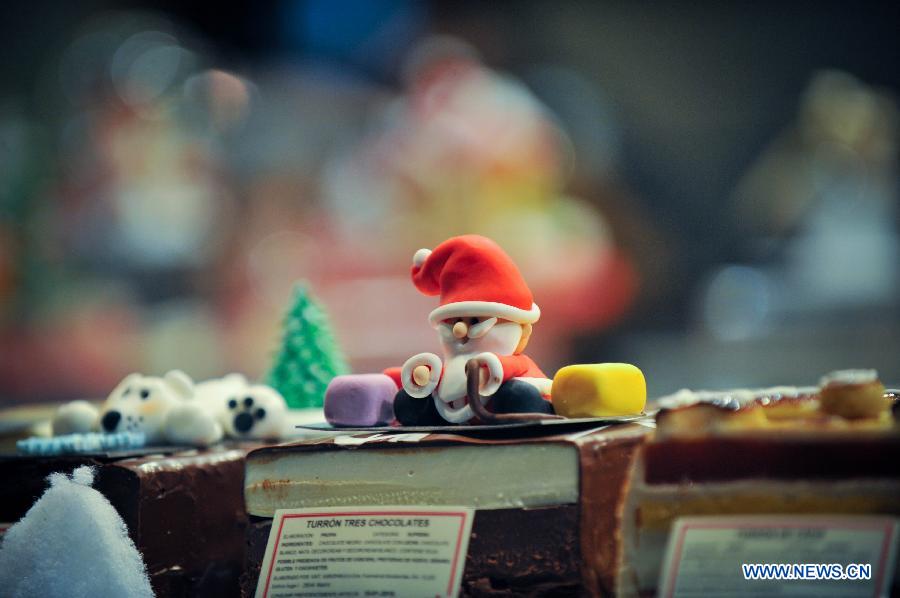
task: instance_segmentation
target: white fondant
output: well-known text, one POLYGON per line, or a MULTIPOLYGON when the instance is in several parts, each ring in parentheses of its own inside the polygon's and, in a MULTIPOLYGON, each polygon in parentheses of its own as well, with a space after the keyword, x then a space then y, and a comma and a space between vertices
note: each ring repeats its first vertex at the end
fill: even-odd
POLYGON ((488 370, 488 379, 479 391, 485 401, 499 389, 503 376, 502 365, 497 355, 511 355, 520 341, 522 332, 521 325, 513 322, 502 322, 494 325, 481 336, 473 339, 469 338, 457 339, 452 336, 441 335, 442 347, 444 351, 443 373, 439 384, 433 393, 437 410, 443 418, 452 423, 464 423, 474 416, 470 405, 466 404, 467 388, 466 364, 471 359, 478 359, 488 370))
POLYGON ((166 422, 169 412, 185 400, 189 400, 190 396, 185 397, 185 393, 192 392, 192 383, 187 375, 174 369, 163 377, 147 376, 132 374, 126 377, 111 393, 101 408, 99 415, 100 430, 106 432, 144 432, 148 444, 162 443, 167 441, 166 422), (110 412, 118 413, 119 417, 114 428, 108 429, 102 426, 103 418, 110 412))
POLYGON ((465 337, 461 339, 441 334, 440 339, 445 361, 459 355, 473 356, 483 352, 489 352, 501 355, 510 355, 514 353, 522 337, 522 326, 514 322, 498 322, 482 335, 476 338, 465 337))
POLYGON ((436 328, 439 335, 439 339, 442 343, 447 342, 451 342, 455 339, 452 329, 451 325, 446 322, 441 322, 436 328))
POLYGON ((435 405, 438 412, 445 420, 451 423, 459 424, 464 423, 472 419, 474 415, 470 405, 466 404, 461 407, 457 408, 450 404, 442 401, 435 401, 435 405))
POLYGON ((58 408, 51 422, 52 431, 54 435, 62 435, 80 433, 86 433, 96 431, 99 413, 98 409, 88 402, 83 400, 77 400, 63 405, 58 408))
POLYGON ((452 423, 463 423, 471 419, 474 415, 471 405, 463 398, 467 396, 467 374, 465 367, 469 360, 476 359, 488 372, 487 379, 479 390, 483 404, 498 390, 502 382, 503 372, 502 365, 496 354, 488 352, 483 352, 476 354, 463 354, 455 356, 445 363, 444 377, 435 395, 435 404, 438 412, 443 418, 452 423), (448 385, 447 381, 448 372, 451 377, 448 385), (462 368, 462 376, 460 376, 460 364, 462 368))
POLYGON ((260 384, 245 387, 237 396, 238 408, 233 410, 229 408, 225 419, 221 422, 227 437, 234 438, 274 439, 283 437, 290 431, 286 429, 288 407, 285 400, 279 392, 270 386, 260 384), (253 426, 247 431, 242 432, 237 426, 236 415, 244 410, 253 417, 253 426), (253 402, 251 407, 245 409, 244 402, 247 398, 251 398, 253 402), (258 413, 259 409, 263 409, 262 418, 258 413))
POLYGON ((184 401, 168 412, 165 422, 165 428, 166 439, 173 444, 186 444, 194 446, 208 446, 222 439, 223 435, 222 427, 216 420, 200 403, 193 401, 184 401))
POLYGON ((422 265, 433 252, 429 249, 425 248, 421 248, 414 253, 413 260, 413 265, 416 267, 421 267, 422 265))
MULTIPOLYGON (((467 380, 466 363, 476 358, 489 374, 479 390, 484 402, 498 390, 503 380, 503 367, 498 355, 513 355, 523 337, 522 325, 514 321, 501 321, 495 316, 489 316, 484 320, 468 327, 467 335, 457 339, 449 322, 440 321, 436 324, 443 352, 443 361, 432 353, 422 353, 407 360, 401 371, 404 390, 413 397, 422 398, 432 395, 438 413, 446 420, 452 423, 463 423, 475 416, 467 400, 467 380), (426 365, 432 370, 432 376, 427 386, 416 385, 412 379, 412 372, 418 365, 426 365)), ((549 394, 549 379, 537 383, 525 378, 544 394, 549 394)), ((509 307, 491 303, 486 305, 509 307)))
POLYGON ((432 353, 425 352, 416 355, 408 359, 404 364, 401 370, 401 378, 404 390, 412 397, 417 398, 423 398, 429 396, 436 388, 440 379, 441 371, 441 362, 439 357, 432 353), (425 385, 421 386, 415 383, 413 379, 412 373, 415 368, 421 365, 426 365, 431 371, 431 376, 429 382, 425 385))
POLYGON ((180 370, 171 370, 165 374, 164 379, 171 389, 183 399, 190 399, 193 395, 193 382, 189 376, 180 370))
POLYGON ((526 310, 502 303, 483 301, 463 301, 448 304, 438 307, 429 314, 429 321, 433 327, 437 327, 441 321, 449 318, 475 316, 492 316, 523 324, 536 322, 540 317, 540 309, 534 302, 530 309, 526 310))
POLYGON ((277 390, 266 385, 251 385, 242 374, 232 373, 221 378, 204 381, 197 384, 195 388, 195 400, 214 416, 228 438, 276 439, 285 437, 289 431, 287 427, 288 409, 286 402, 277 390), (236 417, 244 411, 253 417, 252 426, 246 430, 239 429, 236 425, 236 417), (248 398, 252 399, 250 407, 246 406, 244 401, 248 398), (257 412, 259 408, 263 409, 262 417, 258 417, 257 412), (233 399, 234 407, 230 406, 233 399))
POLYGON ((490 317, 469 327, 467 332, 467 336, 472 339, 480 338, 489 332, 493 326, 497 323, 498 319, 495 317, 490 317))
POLYGON ((494 394, 499 388, 502 382, 503 376, 503 370, 502 365, 498 357, 494 353, 484 352, 475 357, 482 365, 487 367, 488 373, 488 377, 484 384, 480 389, 480 393, 484 396, 489 396, 494 394))
POLYGON ((249 385, 242 375, 234 374, 196 384, 183 372, 175 369, 160 377, 131 374, 118 384, 98 411, 85 401, 77 401, 61 406, 53 422, 54 434, 90 431, 96 429, 105 432, 140 432, 145 434, 148 444, 169 443, 206 446, 219 441, 225 435, 235 438, 283 438, 286 432, 287 404, 276 390, 264 385, 249 385), (253 415, 253 425, 247 430, 238 430, 234 425, 236 413, 227 406, 232 398, 241 400, 238 411, 243 410, 253 415), (104 417, 111 412, 118 413, 118 418, 111 416, 107 422, 114 422, 114 426, 108 429, 103 426, 104 417), (253 407, 244 407, 246 397, 253 398, 253 407))

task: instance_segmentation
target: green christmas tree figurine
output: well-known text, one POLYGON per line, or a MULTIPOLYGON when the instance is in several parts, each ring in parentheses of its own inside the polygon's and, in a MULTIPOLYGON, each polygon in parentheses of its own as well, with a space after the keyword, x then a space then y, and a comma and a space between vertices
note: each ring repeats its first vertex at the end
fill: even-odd
POLYGON ((305 284, 295 286, 292 306, 284 318, 282 343, 268 377, 268 383, 280 392, 291 408, 322 407, 326 388, 332 378, 348 372, 347 364, 334 338, 327 315, 320 305, 312 298, 305 284))

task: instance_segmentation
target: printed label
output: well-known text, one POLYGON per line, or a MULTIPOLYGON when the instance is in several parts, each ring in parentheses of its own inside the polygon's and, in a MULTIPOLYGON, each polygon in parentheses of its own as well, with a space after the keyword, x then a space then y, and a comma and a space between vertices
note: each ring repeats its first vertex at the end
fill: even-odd
POLYGON ((890 517, 860 516, 724 516, 679 518, 673 525, 660 578, 658 597, 756 596, 778 594, 817 597, 869 597, 888 596, 892 582, 898 533, 898 520, 890 517))
POLYGON ((256 592, 256 598, 283 598, 296 596, 325 597, 420 596, 451 597, 458 593, 467 550, 474 510, 466 507, 404 507, 376 507, 288 509, 276 511, 261 570, 256 592))

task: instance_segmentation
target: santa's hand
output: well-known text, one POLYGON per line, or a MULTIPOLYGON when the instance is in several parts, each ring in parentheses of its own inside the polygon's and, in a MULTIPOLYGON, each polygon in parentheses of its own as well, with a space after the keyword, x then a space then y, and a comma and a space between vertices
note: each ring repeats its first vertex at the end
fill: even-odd
POLYGON ((439 357, 435 354, 426 352, 418 354, 408 359, 404 364, 401 371, 401 379, 403 383, 403 387, 407 394, 415 398, 423 398, 429 396, 434 390, 439 382, 442 363, 439 357))
POLYGON ((493 353, 487 352, 483 352, 472 358, 478 361, 481 371, 481 384, 479 392, 482 396, 491 396, 498 390, 503 381, 503 367, 498 357, 493 353))

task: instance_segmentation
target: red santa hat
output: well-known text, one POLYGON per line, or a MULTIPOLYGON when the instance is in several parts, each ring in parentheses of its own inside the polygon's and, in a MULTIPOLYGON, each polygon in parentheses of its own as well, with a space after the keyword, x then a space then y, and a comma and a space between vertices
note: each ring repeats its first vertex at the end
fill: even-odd
POLYGON ((434 250, 420 249, 415 253, 411 273, 413 283, 420 292, 428 296, 440 295, 440 305, 428 316, 432 325, 437 326, 440 321, 449 318, 475 316, 493 316, 521 323, 533 323, 540 318, 540 310, 533 300, 532 294, 512 259, 493 240, 477 235, 465 235, 451 238, 437 246, 434 250))

